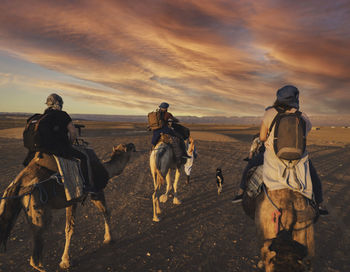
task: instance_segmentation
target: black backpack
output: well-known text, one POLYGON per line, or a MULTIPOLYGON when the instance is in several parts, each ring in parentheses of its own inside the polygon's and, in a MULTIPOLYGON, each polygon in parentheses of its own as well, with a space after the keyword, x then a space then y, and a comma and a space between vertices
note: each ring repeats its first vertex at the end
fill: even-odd
POLYGON ((292 161, 301 159, 306 147, 306 124, 305 120, 301 116, 302 114, 299 110, 294 113, 287 113, 279 111, 278 113, 272 122, 269 130, 269 134, 275 124, 274 137, 273 141, 275 154, 281 159, 292 161))
POLYGON ((27 119, 27 123, 25 128, 23 132, 23 138, 24 146, 30 151, 40 151, 47 150, 53 147, 53 143, 54 135, 52 119, 50 114, 35 114, 27 119))

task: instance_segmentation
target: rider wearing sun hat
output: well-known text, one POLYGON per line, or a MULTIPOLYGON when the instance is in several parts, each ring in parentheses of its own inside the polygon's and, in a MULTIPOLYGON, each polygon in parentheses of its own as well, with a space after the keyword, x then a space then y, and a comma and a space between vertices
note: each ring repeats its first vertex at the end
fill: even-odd
MULTIPOLYGON (((265 184, 269 183, 272 187, 276 186, 276 188, 281 185, 276 182, 272 182, 276 179, 274 175, 278 172, 277 166, 281 161, 276 157, 274 149, 274 127, 270 128, 278 112, 293 113, 299 110, 299 91, 295 86, 287 85, 278 90, 276 94, 276 99, 273 106, 266 108, 260 130, 260 141, 263 142, 266 149, 263 153, 259 153, 255 158, 248 163, 248 170, 253 167, 264 164, 264 182, 265 184)), ((308 159, 309 170, 312 183, 312 190, 315 200, 318 205, 323 201, 321 181, 310 159, 308 159)), ((242 179, 239 192, 234 198, 233 202, 235 203, 242 200, 242 196, 246 186, 246 175, 242 179)), ((310 120, 303 112, 300 117, 305 121, 306 131, 306 135, 310 131, 312 126, 310 120)), ((325 208, 319 208, 320 214, 327 214, 328 212, 325 208)))
MULTIPOLYGON (((169 111, 168 113, 169 104, 165 102, 162 102, 159 106, 160 116, 162 124, 162 127, 153 131, 152 143, 152 147, 153 149, 160 139, 161 133, 170 135, 174 137, 177 137, 182 138, 178 134, 174 132, 174 130, 170 127, 169 126, 169 122, 175 122, 175 123, 179 122, 179 120, 173 116, 169 111)), ((181 156, 185 159, 190 158, 187 154, 185 145, 183 139, 181 139, 180 142, 180 147, 182 151, 183 155, 181 156)))

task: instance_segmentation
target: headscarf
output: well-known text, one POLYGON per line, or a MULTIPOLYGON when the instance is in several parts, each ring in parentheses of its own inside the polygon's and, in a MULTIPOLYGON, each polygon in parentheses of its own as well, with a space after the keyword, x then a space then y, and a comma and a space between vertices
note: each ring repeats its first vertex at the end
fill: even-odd
POLYGON ((61 110, 63 106, 63 99, 58 95, 54 93, 51 93, 47 98, 46 103, 48 107, 49 108, 57 110, 61 110))

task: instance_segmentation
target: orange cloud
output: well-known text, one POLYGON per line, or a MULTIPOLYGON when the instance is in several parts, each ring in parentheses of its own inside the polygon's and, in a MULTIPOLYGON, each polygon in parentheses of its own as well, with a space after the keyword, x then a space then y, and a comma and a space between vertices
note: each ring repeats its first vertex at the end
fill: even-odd
MULTIPOLYGON (((17 56, 25 60, 81 80, 80 84, 57 80, 56 85, 66 90, 65 95, 82 98, 89 103, 111 104, 128 110, 133 107, 146 112, 165 99, 181 114, 202 115, 261 115, 264 108, 273 102, 275 91, 284 84, 296 84, 302 92, 301 97, 306 109, 312 113, 335 112, 344 100, 350 102, 347 92, 350 82, 348 69, 350 38, 348 30, 350 25, 346 12, 350 12, 350 6, 345 0, 340 6, 324 1, 309 1, 303 4, 293 1, 181 1, 170 0, 158 1, 88 1, 18 1, 14 0, 1 4, 0 34, 3 38, 0 50, 17 56), (101 86, 92 88, 88 82, 101 86)), ((43 83, 52 79, 42 78, 43 83)))

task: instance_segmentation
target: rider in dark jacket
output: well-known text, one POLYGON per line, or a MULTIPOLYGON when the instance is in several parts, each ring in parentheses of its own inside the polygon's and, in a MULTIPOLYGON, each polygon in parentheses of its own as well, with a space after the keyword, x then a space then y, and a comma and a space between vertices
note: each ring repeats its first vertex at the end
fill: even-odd
POLYGON ((164 102, 160 104, 159 109, 161 116, 162 123, 162 127, 153 131, 152 144, 152 149, 157 144, 160 138, 161 134, 161 133, 166 134, 168 134, 172 136, 180 138, 180 147, 182 151, 182 158, 185 159, 190 158, 187 154, 186 148, 182 136, 177 133, 170 127, 169 126, 169 122, 173 122, 176 123, 180 121, 172 115, 168 110, 169 104, 165 102, 164 102))
POLYGON ((52 130, 51 137, 44 140, 45 145, 35 150, 29 151, 23 163, 26 167, 33 158, 36 152, 41 152, 54 155, 65 158, 69 159, 74 158, 80 160, 81 168, 85 180, 84 189, 86 191, 92 191, 89 185, 88 165, 87 164, 88 162, 85 154, 74 148, 72 144, 77 138, 77 133, 74 125, 70 116, 64 111, 62 111, 63 103, 63 99, 57 94, 53 93, 47 97, 46 103, 47 109, 43 112, 49 117, 47 117, 50 122, 49 129, 52 130))

